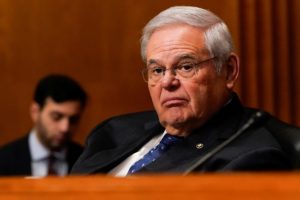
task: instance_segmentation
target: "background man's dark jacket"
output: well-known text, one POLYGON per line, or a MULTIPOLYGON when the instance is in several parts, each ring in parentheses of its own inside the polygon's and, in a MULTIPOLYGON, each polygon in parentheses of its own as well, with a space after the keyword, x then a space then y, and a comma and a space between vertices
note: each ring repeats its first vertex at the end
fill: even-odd
MULTIPOLYGON (((27 136, 21 138, 6 145, 0 148, 0 176, 11 176, 15 175, 24 176, 29 176, 32 174, 31 167, 31 157, 29 147, 29 135, 25 135, 27 136)), ((69 167, 69 171, 83 150, 83 147, 76 143, 70 142, 67 146, 67 162, 69 167)))

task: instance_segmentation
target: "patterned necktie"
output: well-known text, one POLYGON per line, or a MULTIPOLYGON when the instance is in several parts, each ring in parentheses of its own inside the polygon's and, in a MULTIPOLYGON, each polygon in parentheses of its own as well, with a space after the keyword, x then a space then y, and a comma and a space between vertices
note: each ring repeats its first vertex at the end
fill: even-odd
POLYGON ((128 174, 131 174, 136 172, 140 170, 140 169, 153 162, 163 153, 167 151, 171 146, 177 143, 183 139, 182 137, 174 136, 173 136, 169 134, 165 134, 158 145, 150 150, 147 154, 143 155, 145 156, 133 164, 130 168, 128 172, 128 174))

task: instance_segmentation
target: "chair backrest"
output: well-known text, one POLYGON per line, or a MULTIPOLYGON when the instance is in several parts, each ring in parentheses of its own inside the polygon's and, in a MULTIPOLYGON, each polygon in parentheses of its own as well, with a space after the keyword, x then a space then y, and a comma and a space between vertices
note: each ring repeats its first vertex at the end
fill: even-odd
POLYGON ((281 121, 272 117, 271 117, 269 121, 267 123, 267 128, 274 136, 287 154, 294 168, 295 169, 299 170, 300 168, 300 128, 291 125, 281 121))

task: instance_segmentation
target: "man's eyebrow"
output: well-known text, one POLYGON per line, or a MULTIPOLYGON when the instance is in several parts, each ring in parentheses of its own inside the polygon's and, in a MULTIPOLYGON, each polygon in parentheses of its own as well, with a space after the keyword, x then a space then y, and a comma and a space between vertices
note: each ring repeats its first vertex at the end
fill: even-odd
POLYGON ((185 54, 181 55, 177 56, 176 55, 175 60, 179 61, 183 59, 196 59, 198 58, 194 55, 190 54, 185 54))
MULTIPOLYGON (((197 56, 190 54, 181 54, 183 55, 179 55, 175 57, 175 62, 178 62, 183 59, 195 59, 193 60, 197 59, 197 56)), ((159 64, 160 62, 159 60, 153 59, 149 59, 148 64, 147 62, 147 66, 151 65, 152 64, 159 64)))
POLYGON ((59 111, 53 111, 51 112, 50 113, 50 114, 55 115, 63 115, 65 114, 59 111))
POLYGON ((154 59, 149 59, 148 63, 147 64, 147 65, 156 64, 160 62, 154 59))

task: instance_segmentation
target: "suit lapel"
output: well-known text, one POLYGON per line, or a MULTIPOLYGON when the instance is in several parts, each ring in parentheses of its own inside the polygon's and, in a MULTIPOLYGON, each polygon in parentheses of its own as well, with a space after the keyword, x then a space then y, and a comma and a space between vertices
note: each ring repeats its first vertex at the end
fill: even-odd
POLYGON ((182 143, 177 144, 169 149, 168 151, 151 164, 147 166, 139 172, 181 172, 188 168, 199 159, 204 155, 208 153, 214 146, 218 145, 221 141, 216 134, 216 131, 211 131, 205 132, 200 130, 195 132, 190 136, 184 139, 182 143))
POLYGON ((13 166, 13 169, 16 169, 16 172, 14 172, 15 174, 30 175, 31 175, 31 159, 29 147, 29 139, 28 134, 27 136, 21 139, 19 148, 17 147, 16 146, 16 151, 17 151, 15 159, 16 161, 16 166, 13 166))
POLYGON ((130 132, 124 129, 124 134, 126 138, 124 138, 125 142, 121 145, 115 145, 117 147, 98 152, 88 159, 86 163, 94 163, 93 166, 88 167, 92 170, 87 172, 90 173, 101 172, 105 173, 112 169, 125 159, 138 150, 153 137, 163 131, 163 129, 157 120, 155 121, 145 123, 144 127, 140 128, 130 129, 130 132), (129 135, 132 137, 127 137, 129 135))
POLYGON ((167 152, 154 162, 146 167, 140 171, 141 173, 152 172, 183 172, 189 168, 200 159, 214 148, 230 137, 233 133, 234 134, 241 125, 246 120, 242 118, 243 114, 243 110, 239 101, 234 98, 231 103, 221 110, 219 114, 215 116, 202 127, 193 131, 193 133, 184 139, 182 143, 176 145, 170 148, 168 152, 167 152))

